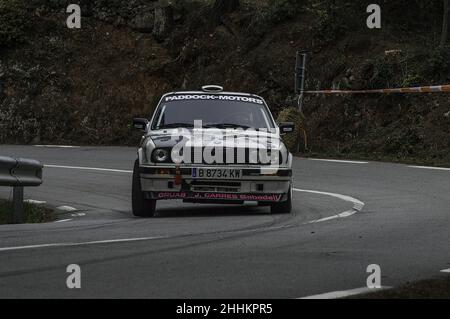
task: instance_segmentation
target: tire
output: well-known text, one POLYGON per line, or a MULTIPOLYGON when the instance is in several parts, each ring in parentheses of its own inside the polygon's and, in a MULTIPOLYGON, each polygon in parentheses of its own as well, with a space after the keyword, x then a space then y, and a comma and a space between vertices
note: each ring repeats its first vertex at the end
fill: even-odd
POLYGON ((271 214, 290 214, 292 211, 292 186, 291 186, 288 193, 288 198, 286 201, 278 203, 271 205, 271 214))
POLYGON ((139 168, 139 162, 137 159, 134 166, 133 174, 132 187, 132 211, 134 216, 141 217, 154 217, 156 210, 156 200, 152 200, 146 199, 142 191, 140 179, 139 168))

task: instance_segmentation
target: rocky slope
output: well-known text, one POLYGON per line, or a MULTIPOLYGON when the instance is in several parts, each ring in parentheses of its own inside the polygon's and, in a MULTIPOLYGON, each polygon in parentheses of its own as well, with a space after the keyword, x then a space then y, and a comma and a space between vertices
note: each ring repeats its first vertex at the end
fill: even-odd
MULTIPOLYGON (((450 83, 450 47, 438 48, 442 16, 441 1, 379 1, 383 9, 383 27, 379 31, 366 28, 366 6, 370 1, 263 0, 244 1, 236 11, 224 15, 217 22, 210 1, 87 0, 80 2, 83 16, 81 30, 68 30, 65 9, 70 0, 0 0, 0 131, 0 143, 135 144, 138 137, 129 128, 131 117, 149 115, 163 92, 178 89, 196 89, 206 83, 222 84, 228 90, 255 92, 265 97, 275 113, 296 104, 293 92, 293 75, 296 50, 310 50, 307 87, 311 89, 336 87, 353 89, 394 87, 450 83)), ((309 96, 305 99, 304 123, 308 138, 307 154, 414 161, 450 166, 450 94, 439 94, 342 97, 309 96)))

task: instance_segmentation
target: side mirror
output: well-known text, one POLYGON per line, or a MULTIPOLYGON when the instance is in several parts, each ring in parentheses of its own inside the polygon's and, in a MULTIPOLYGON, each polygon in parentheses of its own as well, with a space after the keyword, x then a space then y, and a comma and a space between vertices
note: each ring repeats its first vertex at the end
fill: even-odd
POLYGON ((143 118, 134 118, 133 121, 133 128, 137 130, 145 131, 147 126, 149 122, 147 119, 143 118))
POLYGON ((295 124, 292 122, 284 122, 279 124, 280 134, 284 134, 293 133, 295 129, 295 124))

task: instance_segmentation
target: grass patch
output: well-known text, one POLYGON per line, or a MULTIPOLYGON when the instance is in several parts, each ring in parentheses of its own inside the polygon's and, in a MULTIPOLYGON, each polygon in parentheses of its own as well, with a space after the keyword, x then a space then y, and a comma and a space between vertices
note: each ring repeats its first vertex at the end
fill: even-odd
MULTIPOLYGON (((53 221, 57 219, 55 211, 45 206, 41 205, 37 205, 26 203, 24 203, 24 223, 41 223, 53 221)), ((13 224, 13 211, 12 202, 10 201, 0 199, 0 224, 13 224)))
POLYGON ((450 299, 450 276, 446 277, 438 278, 428 280, 424 280, 412 283, 408 283, 400 287, 367 294, 362 295, 350 298, 348 299, 450 299))

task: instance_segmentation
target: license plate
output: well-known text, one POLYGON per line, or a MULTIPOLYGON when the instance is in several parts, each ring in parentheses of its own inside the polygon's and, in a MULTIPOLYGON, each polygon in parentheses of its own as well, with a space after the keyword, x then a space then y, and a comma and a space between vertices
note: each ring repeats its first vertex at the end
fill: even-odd
POLYGON ((192 177, 194 178, 205 179, 241 179, 242 177, 242 170, 234 169, 218 169, 198 168, 194 168, 192 171, 192 177))

